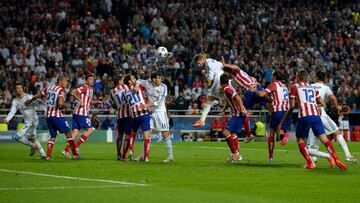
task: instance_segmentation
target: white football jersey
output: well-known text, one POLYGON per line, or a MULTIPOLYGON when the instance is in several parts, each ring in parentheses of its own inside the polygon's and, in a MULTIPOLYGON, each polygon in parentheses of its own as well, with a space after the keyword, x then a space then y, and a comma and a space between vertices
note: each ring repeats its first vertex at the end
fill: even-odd
POLYGON ((148 101, 154 104, 156 106, 152 107, 152 112, 161 111, 166 111, 165 98, 166 100, 167 92, 167 87, 164 83, 160 83, 162 84, 158 86, 153 86, 152 82, 149 80, 138 80, 137 83, 141 84, 145 89, 146 95, 148 99, 148 101))
POLYGON ((222 63, 213 59, 206 59, 205 62, 205 66, 207 73, 207 80, 220 81, 220 77, 223 73, 223 67, 222 63))
MULTIPOLYGON (((310 85, 315 88, 316 91, 318 91, 319 95, 324 102, 326 103, 328 99, 328 98, 332 93, 333 95, 333 93, 329 86, 326 85, 322 83, 315 83, 310 85)), ((320 106, 321 112, 322 114, 326 114, 325 109, 325 108, 323 105, 321 108, 320 106)))
POLYGON ((5 118, 8 123, 13 117, 16 113, 18 109, 19 110, 23 116, 23 117, 25 124, 29 124, 30 125, 34 123, 34 122, 38 122, 38 117, 35 108, 35 106, 40 106, 44 104, 39 100, 37 100, 31 104, 27 106, 24 104, 25 102, 33 97, 33 95, 27 94, 26 94, 21 98, 15 97, 12 102, 11 110, 10 111, 6 118, 5 118))

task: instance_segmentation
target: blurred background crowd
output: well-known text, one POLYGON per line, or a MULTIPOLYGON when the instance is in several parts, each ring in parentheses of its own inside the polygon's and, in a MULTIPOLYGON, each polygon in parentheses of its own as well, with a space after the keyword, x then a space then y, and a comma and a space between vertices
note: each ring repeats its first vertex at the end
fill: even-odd
MULTIPOLYGON (((212 1, 197 0, 191 1, 117 0, 9 0, 0 2, 0 109, 9 108, 14 93, 13 86, 16 81, 23 83, 29 93, 35 94, 44 87, 55 84, 57 76, 64 73, 70 76, 71 85, 67 91, 84 84, 84 75, 89 72, 96 74, 94 100, 103 101, 96 104, 99 109, 111 109, 109 93, 114 86, 114 76, 121 74, 131 73, 142 79, 148 78, 153 70, 162 72, 169 91, 167 101, 169 109, 188 110, 186 114, 198 114, 202 104, 205 100, 207 88, 201 72, 191 61, 194 54, 199 53, 218 60, 223 56, 227 62, 237 64, 254 77, 264 86, 270 84, 272 71, 280 69, 287 77, 287 86, 294 81, 296 71, 301 67, 309 71, 312 78, 319 69, 327 73, 326 82, 338 97, 354 110, 360 110, 360 65, 359 61, 360 47, 360 5, 359 1, 297 0, 279 0, 257 1, 224 0, 212 1), (172 55, 167 58, 159 58, 155 56, 155 51, 158 46, 165 46, 172 55)), ((72 97, 66 97, 70 108, 77 104, 72 97)))

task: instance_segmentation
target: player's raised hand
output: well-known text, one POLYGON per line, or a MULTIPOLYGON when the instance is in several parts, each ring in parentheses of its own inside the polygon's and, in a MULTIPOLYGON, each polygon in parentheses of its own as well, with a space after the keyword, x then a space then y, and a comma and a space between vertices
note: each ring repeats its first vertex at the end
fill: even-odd
POLYGON ((224 67, 225 67, 225 60, 223 56, 221 58, 221 62, 224 67))

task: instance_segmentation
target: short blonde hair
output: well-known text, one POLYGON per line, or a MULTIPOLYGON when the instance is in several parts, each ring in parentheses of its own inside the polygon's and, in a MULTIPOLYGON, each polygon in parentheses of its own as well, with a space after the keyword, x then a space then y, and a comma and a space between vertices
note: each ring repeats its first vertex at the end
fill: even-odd
POLYGON ((196 54, 193 58, 193 62, 195 62, 196 63, 204 58, 202 54, 196 54))
POLYGON ((298 70, 296 74, 300 81, 301 80, 307 80, 308 78, 308 73, 305 69, 301 69, 299 70, 298 70))

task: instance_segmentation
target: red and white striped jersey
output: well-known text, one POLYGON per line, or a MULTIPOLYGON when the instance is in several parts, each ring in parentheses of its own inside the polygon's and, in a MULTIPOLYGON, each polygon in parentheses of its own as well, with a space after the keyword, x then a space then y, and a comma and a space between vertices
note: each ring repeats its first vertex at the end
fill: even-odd
POLYGON ((46 96, 46 100, 47 108, 46 117, 63 117, 62 113, 59 109, 59 107, 57 103, 58 102, 58 98, 63 97, 65 100, 65 93, 64 89, 60 86, 56 84, 56 85, 51 86, 47 87, 39 93, 44 97, 46 96))
POLYGON ((125 96, 128 103, 129 103, 132 117, 134 118, 148 114, 149 114, 149 110, 146 108, 142 108, 142 105, 145 105, 146 103, 144 91, 144 87, 142 85, 138 86, 140 87, 138 92, 134 91, 132 87, 127 91, 126 92, 125 96))
POLYGON ((125 96, 127 91, 129 91, 129 87, 128 86, 123 84, 124 85, 117 85, 111 92, 111 96, 116 105, 117 109, 117 114, 118 118, 123 118, 130 117, 131 115, 130 110, 130 106, 128 102, 127 101, 126 96, 125 96))
POLYGON ((320 98, 318 91, 316 91, 314 87, 310 86, 306 81, 301 81, 291 86, 291 89, 290 98, 296 99, 296 100, 298 104, 299 112, 298 117, 300 118, 308 116, 316 115, 320 115, 319 114, 317 110, 317 102, 316 100, 320 98))
POLYGON ((224 92, 224 96, 228 103, 231 108, 232 112, 232 114, 236 116, 240 116, 241 114, 241 112, 246 112, 246 110, 244 106, 239 106, 235 101, 235 97, 238 95, 233 87, 229 84, 228 84, 223 88, 224 92))
POLYGON ((280 81, 276 81, 269 84, 269 86, 264 90, 269 94, 271 94, 272 103, 274 111, 274 112, 287 111, 289 108, 289 93, 287 87, 280 81))
POLYGON ((76 89, 76 92, 80 95, 80 99, 83 103, 84 104, 81 108, 80 104, 77 105, 74 110, 73 114, 85 116, 87 116, 89 115, 89 111, 91 107, 92 103, 93 93, 93 88, 90 86, 86 84, 84 84, 84 85, 76 89))
POLYGON ((232 71, 232 74, 235 81, 246 91, 250 90, 250 87, 253 85, 257 85, 259 84, 256 79, 256 78, 250 76, 244 71, 240 69, 241 70, 236 70, 232 71))

